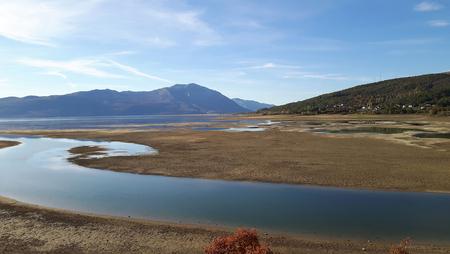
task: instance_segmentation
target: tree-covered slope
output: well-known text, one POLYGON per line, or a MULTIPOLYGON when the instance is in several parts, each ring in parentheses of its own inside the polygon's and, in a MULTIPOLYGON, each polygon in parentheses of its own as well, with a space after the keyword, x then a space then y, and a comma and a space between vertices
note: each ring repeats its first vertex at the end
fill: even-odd
POLYGON ((309 99, 280 106, 273 107, 269 109, 261 111, 262 113, 275 114, 283 113, 286 114, 310 114, 333 113, 354 113, 358 112, 367 113, 424 113, 450 110, 450 73, 439 73, 419 76, 393 79, 354 87, 336 92, 322 95, 309 99))

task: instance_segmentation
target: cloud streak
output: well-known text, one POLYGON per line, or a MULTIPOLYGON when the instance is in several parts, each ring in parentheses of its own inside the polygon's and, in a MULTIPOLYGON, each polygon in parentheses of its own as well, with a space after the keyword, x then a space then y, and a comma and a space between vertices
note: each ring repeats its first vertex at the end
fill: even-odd
POLYGON ((123 56, 134 55, 138 53, 137 51, 129 50, 125 50, 123 51, 119 51, 106 54, 104 55, 109 56, 123 56))
POLYGON ((252 66, 246 68, 248 69, 299 69, 303 68, 301 66, 291 65, 278 64, 270 62, 267 63, 259 65, 256 65, 252 66))
POLYGON ((143 77, 149 79, 163 82, 167 83, 171 83, 171 81, 166 79, 162 78, 152 75, 142 72, 139 70, 133 67, 119 63, 115 61, 111 60, 107 60, 107 62, 111 63, 114 66, 118 68, 123 71, 127 72, 136 76, 143 77))
POLYGON ((222 38, 210 25, 201 18, 202 12, 187 7, 183 9, 177 8, 162 0, 153 0, 150 5, 145 1, 92 0, 78 1, 74 0, 16 0, 12 1, 0 1, 0 36, 25 43, 47 46, 58 46, 63 41, 69 41, 74 38, 78 39, 96 41, 120 41, 129 42, 150 47, 167 48, 180 45, 209 46, 221 43, 222 38))
POLYGON ((67 72, 95 77, 98 78, 124 78, 124 76, 115 74, 99 69, 102 62, 96 59, 78 59, 66 61, 49 60, 45 59, 27 58, 22 58, 17 61, 18 63, 29 66, 44 69, 48 72, 67 72))
POLYGON ((117 79, 126 78, 127 76, 113 72, 118 70, 134 76, 141 77, 161 82, 169 83, 169 80, 156 76, 145 73, 135 68, 106 58, 101 57, 99 58, 92 58, 76 59, 64 61, 30 58, 23 58, 16 61, 20 64, 37 68, 44 69, 43 75, 57 76, 67 80, 67 75, 64 73, 71 73, 105 79, 117 79))
POLYGON ((439 27, 437 28, 442 27, 440 28, 444 27, 448 27, 450 24, 448 21, 444 20, 432 20, 428 22, 429 25, 433 27, 439 27))
POLYGON ((424 45, 434 43, 439 41, 438 39, 434 38, 410 38, 408 39, 403 39, 387 40, 383 41, 369 42, 369 44, 375 45, 394 46, 407 46, 420 45, 424 45))
POLYGON ((311 79, 322 80, 343 81, 352 81, 367 82, 371 80, 369 78, 361 77, 352 77, 341 74, 331 73, 325 73, 303 72, 299 72, 293 71, 295 72, 289 72, 285 74, 282 78, 285 79, 311 79))
POLYGON ((76 27, 75 20, 79 17, 90 10, 98 1, 89 0, 83 1, 64 1, 44 0, 40 1, 26 0, 16 0, 14 1, 2 1, 0 4, 0 36, 26 43, 48 46, 55 46, 54 38, 55 39, 76 31, 76 27))
POLYGON ((425 1, 418 4, 414 7, 414 10, 420 12, 429 12, 441 10, 443 7, 443 6, 437 3, 428 1, 425 1))
POLYGON ((307 72, 291 72, 286 74, 281 78, 288 79, 310 79, 329 80, 334 80, 341 81, 348 80, 352 80, 352 79, 347 77, 340 74, 323 74, 307 72))
POLYGON ((67 76, 64 74, 58 71, 47 71, 45 72, 39 73, 43 75, 52 76, 59 77, 65 80, 67 79, 67 76))

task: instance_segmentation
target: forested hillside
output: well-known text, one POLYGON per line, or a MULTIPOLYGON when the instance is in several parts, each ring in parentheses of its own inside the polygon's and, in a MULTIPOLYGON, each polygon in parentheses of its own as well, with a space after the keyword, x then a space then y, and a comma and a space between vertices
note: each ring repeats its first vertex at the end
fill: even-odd
POLYGON ((393 79, 354 87, 336 92, 322 95, 309 99, 280 106, 272 107, 270 109, 259 111, 266 114, 290 114, 355 113, 380 113, 387 114, 410 113, 442 113, 447 114, 450 110, 450 73, 439 73, 419 76, 393 79))

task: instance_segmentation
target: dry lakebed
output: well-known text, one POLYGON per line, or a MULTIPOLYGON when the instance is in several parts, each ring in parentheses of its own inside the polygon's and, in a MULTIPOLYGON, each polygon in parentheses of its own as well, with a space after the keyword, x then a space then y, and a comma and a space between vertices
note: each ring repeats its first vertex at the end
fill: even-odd
MULTIPOLYGON (((359 195, 355 192, 373 190, 388 190, 378 195, 377 199, 391 193, 398 195, 437 195, 444 206, 450 189, 450 143, 444 134, 450 131, 448 118, 421 116, 320 116, 316 117, 288 116, 246 116, 245 119, 258 119, 264 122, 256 128, 264 128, 264 131, 222 131, 227 128, 226 123, 219 123, 204 131, 195 130, 189 126, 174 129, 150 130, 125 129, 99 130, 4 131, 4 134, 27 136, 41 135, 53 140, 67 139, 81 141, 80 146, 68 145, 69 164, 76 168, 101 174, 116 174, 111 171, 128 173, 130 179, 137 179, 143 175, 158 175, 166 185, 181 177, 190 186, 201 183, 211 187, 217 179, 221 188, 250 188, 250 193, 259 191, 270 197, 269 189, 273 188, 280 193, 294 196, 298 188, 312 188, 315 195, 324 195, 326 188, 336 191, 337 195, 359 195), (82 140, 94 140, 132 143, 152 147, 156 152, 143 155, 130 155, 102 156, 106 148, 94 144, 82 145, 82 140), (418 133, 439 133, 438 137, 422 138, 418 133), (265 183, 278 183, 274 187, 265 183)), ((5 197, 0 200, 0 253, 201 253, 205 245, 217 236, 226 234, 234 229, 235 223, 226 223, 226 217, 212 218, 212 223, 166 218, 151 220, 143 216, 98 212, 93 208, 84 210, 50 205, 40 206, 23 203, 5 197)), ((276 253, 362 253, 387 253, 389 246, 401 240, 400 235, 370 238, 363 234, 359 237, 325 235, 320 233, 327 228, 317 229, 319 233, 285 232, 264 227, 264 223, 254 222, 262 226, 262 240, 270 245, 276 253)), ((450 253, 450 243, 443 241, 414 240, 414 234, 405 236, 413 238, 412 253, 450 253)), ((5 136, 0 143, 4 151, 26 147, 27 142, 38 142, 25 139, 21 145, 10 136, 5 136)), ((408 196, 399 196, 388 202, 405 200, 408 196)), ((354 202, 365 202, 361 197, 354 196, 354 202)), ((419 205, 410 205, 411 209, 426 209, 419 205)), ((376 232, 383 229, 369 228, 368 232, 376 232)), ((241 198, 256 198, 248 194, 241 198)), ((243 125, 232 127, 246 128, 250 126, 243 125)), ((39 204, 53 204, 48 200, 39 204)), ((141 204, 142 200, 137 199, 135 204, 141 204)), ((320 205, 329 205, 333 202, 325 202, 320 205)), ((330 220, 330 232, 334 224, 330 220)), ((191 189, 180 189, 187 193, 191 189)))

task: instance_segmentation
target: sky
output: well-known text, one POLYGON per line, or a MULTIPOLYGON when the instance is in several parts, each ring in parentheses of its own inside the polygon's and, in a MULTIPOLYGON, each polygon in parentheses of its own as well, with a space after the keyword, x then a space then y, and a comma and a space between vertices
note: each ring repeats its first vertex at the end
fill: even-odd
POLYGON ((177 84, 196 83, 219 91, 230 98, 252 99, 277 105, 300 100, 361 84, 397 77, 450 71, 450 0, 417 1, 411 0, 273 0, 126 0, 0 0, 0 97, 15 96, 63 94, 94 89, 112 89, 120 91, 148 91, 177 84))

